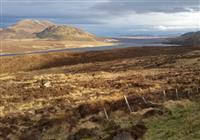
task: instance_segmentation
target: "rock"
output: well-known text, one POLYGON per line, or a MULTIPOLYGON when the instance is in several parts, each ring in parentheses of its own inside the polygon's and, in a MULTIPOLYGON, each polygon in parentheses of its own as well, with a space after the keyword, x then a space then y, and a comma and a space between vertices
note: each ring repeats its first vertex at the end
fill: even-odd
POLYGON ((47 81, 49 82, 44 83, 45 88, 46 87, 50 87, 51 86, 51 82, 47 81))
POLYGON ((51 87, 51 82, 50 81, 42 80, 41 82, 41 86, 44 87, 49 88, 47 87, 51 87))

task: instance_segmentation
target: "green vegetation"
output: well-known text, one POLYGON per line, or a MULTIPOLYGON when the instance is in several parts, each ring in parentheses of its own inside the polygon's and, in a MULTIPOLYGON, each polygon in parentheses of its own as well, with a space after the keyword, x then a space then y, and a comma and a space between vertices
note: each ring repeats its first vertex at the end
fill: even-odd
POLYGON ((172 114, 170 115, 162 116, 158 117, 154 117, 148 120, 147 119, 146 125, 148 129, 148 130, 145 136, 145 139, 152 140, 190 140, 199 140, 200 138, 200 104, 196 102, 195 102, 185 108, 176 108, 172 109, 172 114))

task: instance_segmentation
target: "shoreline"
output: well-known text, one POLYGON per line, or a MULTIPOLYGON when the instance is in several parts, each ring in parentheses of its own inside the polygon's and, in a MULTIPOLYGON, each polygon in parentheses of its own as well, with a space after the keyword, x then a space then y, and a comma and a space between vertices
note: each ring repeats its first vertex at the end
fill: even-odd
MULTIPOLYGON (((149 46, 124 46, 122 45, 121 47, 119 43, 114 43, 116 44, 112 43, 114 44, 107 46, 96 46, 80 47, 76 48, 74 47, 70 48, 66 48, 50 49, 45 50, 31 51, 24 52, 8 53, 0 53, 0 57, 18 56, 24 55, 43 54, 51 53, 64 52, 78 52, 76 53, 83 52, 87 52, 104 51, 115 50, 120 49, 137 48, 148 48, 155 47, 159 48, 168 47, 180 47, 180 45, 166 44, 160 44, 160 46, 156 46, 149 44, 149 46)), ((157 45, 159 45, 158 43, 157 45)))
POLYGON ((173 45, 159 46, 137 46, 127 47, 115 48, 111 47, 112 45, 110 46, 111 48, 106 48, 109 47, 109 46, 103 46, 87 47, 71 48, 67 48, 53 49, 43 50, 26 52, 12 53, 0 53, 0 57, 18 56, 25 55, 43 54, 52 53, 66 52, 68 53, 73 52, 71 53, 76 52, 76 53, 87 52, 103 51, 116 50, 121 49, 138 48, 145 48, 149 47, 147 48, 155 47, 159 48, 168 47, 178 47, 173 45), (92 49, 96 49, 97 48, 102 48, 102 50, 101 49, 99 50, 92 50, 92 49), (91 48, 91 50, 86 50, 89 49, 90 49, 91 48), (104 48, 107 47, 105 48, 107 49, 103 49, 104 48))
POLYGON ((34 42, 29 41, 21 42, 17 41, 16 43, 11 40, 10 43, 8 40, 8 43, 4 42, 7 49, 3 51, 1 49, 0 57, 11 56, 15 56, 33 54, 40 54, 54 52, 62 52, 66 51, 71 52, 81 52, 96 51, 100 51, 117 49, 121 49, 133 47, 161 47, 180 46, 178 45, 165 43, 165 40, 161 39, 161 40, 158 38, 150 40, 151 39, 145 39, 119 38, 113 38, 113 39, 96 42, 76 42, 70 41, 72 42, 62 41, 63 42, 59 41, 37 40, 32 41, 34 42), (15 44, 17 45, 9 45, 9 43, 15 44))
POLYGON ((85 48, 102 47, 107 46, 112 46, 117 45, 117 43, 109 41, 67 41, 49 40, 40 40, 36 39, 38 40, 1 40, 2 42, 2 47, 0 51, 0 57, 3 56, 19 55, 37 53, 50 52, 54 51, 67 50, 78 49, 85 48))

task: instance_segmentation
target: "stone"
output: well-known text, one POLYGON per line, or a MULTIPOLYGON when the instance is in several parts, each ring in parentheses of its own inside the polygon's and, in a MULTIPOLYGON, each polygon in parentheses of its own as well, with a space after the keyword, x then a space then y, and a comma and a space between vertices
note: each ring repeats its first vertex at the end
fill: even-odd
POLYGON ((51 82, 49 81, 44 83, 44 87, 51 87, 51 82))

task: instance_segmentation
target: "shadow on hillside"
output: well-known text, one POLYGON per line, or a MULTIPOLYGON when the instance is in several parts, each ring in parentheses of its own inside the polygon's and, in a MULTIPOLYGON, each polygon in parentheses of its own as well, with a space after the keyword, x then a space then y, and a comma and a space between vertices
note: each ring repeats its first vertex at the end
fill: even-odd
POLYGON ((118 49, 113 50, 105 51, 86 52, 82 53, 76 53, 69 57, 68 56, 60 57, 51 60, 41 65, 29 70, 38 70, 51 68, 55 67, 70 66, 80 64, 93 63, 98 62, 102 62, 114 60, 118 60, 128 58, 142 57, 149 56, 165 55, 170 54, 179 54, 190 51, 188 50, 190 49, 181 49, 177 47, 162 47, 164 48, 158 47, 140 47, 136 48, 118 49))

